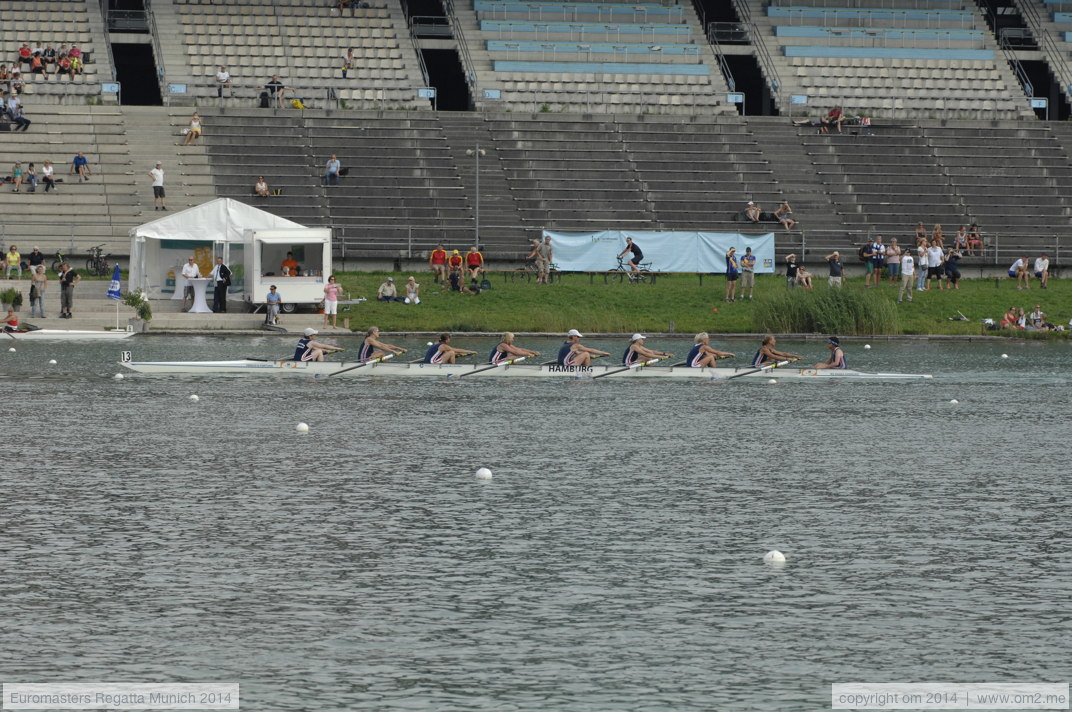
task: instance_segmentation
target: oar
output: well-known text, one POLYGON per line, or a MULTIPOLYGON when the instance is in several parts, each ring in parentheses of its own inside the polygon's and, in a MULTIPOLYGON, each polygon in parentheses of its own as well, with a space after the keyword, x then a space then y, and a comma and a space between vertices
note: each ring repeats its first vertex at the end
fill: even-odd
POLYGON ((636 363, 613 371, 608 371, 598 375, 594 376, 592 380, 624 372, 632 369, 636 369, 656 363, 664 359, 658 358, 636 363))
POLYGON ((727 377, 725 380, 732 380, 741 377, 760 372, 767 371, 790 364, 801 359, 798 358, 792 359, 774 363, 748 371, 727 377))
MULTIPOLYGON (((529 357, 522 356, 511 360, 501 362, 487 366, 487 367, 464 373, 458 374, 458 378, 483 372, 497 368, 501 366, 506 366, 515 364, 525 360, 529 357)), ((446 375, 449 377, 453 375, 451 372, 446 375)))
POLYGON ((330 378, 331 376, 338 375, 343 373, 361 368, 370 364, 373 364, 388 360, 394 357, 396 355, 392 353, 379 358, 361 363, 355 366, 344 369, 328 374, 315 374, 315 377, 320 378, 318 377, 330 378))

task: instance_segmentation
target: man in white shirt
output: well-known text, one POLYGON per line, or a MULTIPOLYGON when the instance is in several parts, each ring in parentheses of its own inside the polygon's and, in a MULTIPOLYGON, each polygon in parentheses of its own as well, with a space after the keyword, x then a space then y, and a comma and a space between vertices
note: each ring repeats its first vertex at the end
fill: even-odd
MULTIPOLYGON (((182 267, 181 273, 185 280, 200 278, 200 274, 199 267, 192 255, 182 267)), ((183 312, 188 311, 192 306, 194 298, 194 287, 187 281, 184 285, 183 312)))
POLYGON ((1017 278, 1017 291, 1021 290, 1025 288, 1030 289, 1029 281, 1030 277, 1028 270, 1028 259, 1025 254, 1019 258, 1010 266, 1008 274, 1010 278, 1017 278))
POLYGON ((907 302, 913 301, 912 288, 912 284, 915 274, 915 261, 910 251, 906 250, 902 254, 899 267, 900 269, 901 282, 897 302, 901 303, 907 290, 907 302))
POLYGON ((935 239, 927 249, 927 256, 928 272, 926 289, 929 290, 931 279, 937 279, 938 286, 938 290, 944 290, 942 281, 943 273, 944 251, 939 243, 935 239))
MULTIPOLYGON (((231 89, 231 78, 225 65, 221 65, 215 76, 215 79, 217 83, 217 89, 218 97, 222 99, 222 93, 224 88, 231 89)), ((229 97, 234 95, 229 91, 229 97)))
POLYGON ((152 183, 154 198, 154 210, 167 210, 165 193, 164 188, 164 172, 162 163, 158 161, 153 169, 150 170, 147 175, 152 179, 152 183))
POLYGON ((393 277, 388 277, 385 282, 380 285, 377 294, 377 300, 383 302, 401 302, 405 300, 397 296, 397 290, 394 283, 393 277))
POLYGON ((1042 289, 1046 289, 1048 282, 1048 273, 1049 261, 1047 253, 1043 253, 1034 261, 1034 276, 1040 280, 1042 289))

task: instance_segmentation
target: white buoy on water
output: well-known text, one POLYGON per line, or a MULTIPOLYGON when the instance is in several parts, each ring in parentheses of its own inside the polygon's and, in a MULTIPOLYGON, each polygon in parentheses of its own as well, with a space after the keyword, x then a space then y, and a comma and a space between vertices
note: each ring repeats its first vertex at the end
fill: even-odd
POLYGON ((123 380, 124 376, 123 374, 119 373, 118 373, 113 376, 114 381, 115 380, 123 380))
POLYGON ((48 362, 50 366, 51 365, 56 365, 57 363, 58 362, 54 359, 53 359, 48 362))
POLYGON ((309 425, 303 422, 299 422, 296 426, 296 432, 304 434, 309 432, 309 425))
POLYGON ((784 563, 786 559, 785 555, 781 552, 777 550, 771 550, 764 555, 763 559, 764 563, 771 564, 777 564, 784 563))
POLYGON ((772 378, 767 381, 767 384, 772 385, 777 384, 777 380, 772 378))
POLYGON ((871 348, 870 344, 865 344, 863 348, 866 350, 870 350, 871 348))
POLYGON ((195 394, 193 394, 189 396, 189 400, 193 402, 198 402, 199 400, 199 396, 195 394))
POLYGON ((13 347, 9 348, 8 351, 12 353, 16 352, 16 349, 13 347))
POLYGON ((434 342, 429 341, 428 343, 427 341, 427 346, 429 346, 429 347, 434 345, 434 342))
POLYGON ((954 405, 959 403, 959 401, 955 399, 951 399, 953 400, 950 400, 950 404, 954 404, 954 405))
POLYGON ((476 470, 475 476, 477 480, 491 480, 493 476, 492 472, 489 468, 482 467, 476 470))
MULTIPOLYGON (((1002 359, 1006 359, 1009 358, 1007 354, 1002 354, 1001 357, 1002 359)), ((11 349, 12 351, 15 349, 11 349)))

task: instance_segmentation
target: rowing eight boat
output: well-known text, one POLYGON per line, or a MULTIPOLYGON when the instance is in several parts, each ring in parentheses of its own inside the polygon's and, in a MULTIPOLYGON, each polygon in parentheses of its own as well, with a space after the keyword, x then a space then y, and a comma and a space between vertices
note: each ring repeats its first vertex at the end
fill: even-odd
POLYGON ((399 377, 456 378, 464 375, 478 378, 592 378, 606 374, 606 378, 666 378, 700 380, 720 380, 739 375, 744 378, 768 378, 774 373, 778 378, 795 380, 825 378, 879 380, 930 379, 931 375, 896 373, 866 373, 848 369, 780 368, 775 372, 769 368, 758 370, 751 366, 702 368, 678 367, 643 367, 620 371, 617 365, 581 367, 549 365, 509 365, 487 370, 487 364, 412 364, 392 362, 373 363, 341 375, 342 370, 355 368, 359 363, 245 359, 231 361, 149 362, 122 361, 121 365, 139 373, 159 375, 253 375, 324 376, 338 374, 342 377, 399 377))
POLYGON ((119 340, 133 336, 136 332, 129 330, 125 331, 117 330, 112 331, 35 329, 30 331, 10 331, 5 333, 17 340, 40 341, 69 340, 75 341, 96 340, 119 340))

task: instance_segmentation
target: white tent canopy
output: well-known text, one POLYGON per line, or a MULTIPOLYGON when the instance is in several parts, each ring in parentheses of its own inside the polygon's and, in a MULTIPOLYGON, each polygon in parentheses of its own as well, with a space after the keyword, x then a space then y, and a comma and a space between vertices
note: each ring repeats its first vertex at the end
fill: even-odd
MULTIPOLYGON (((204 274, 210 268, 214 256, 222 256, 226 262, 238 265, 243 261, 237 253, 242 250, 245 230, 306 229, 302 225, 232 199, 219 198, 189 209, 165 216, 131 229, 130 289, 144 291, 151 299, 176 293, 176 283, 181 280, 180 268, 189 255, 194 255, 204 274)), ((241 291, 241 280, 237 279, 231 291, 241 291)))

